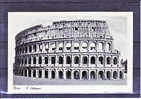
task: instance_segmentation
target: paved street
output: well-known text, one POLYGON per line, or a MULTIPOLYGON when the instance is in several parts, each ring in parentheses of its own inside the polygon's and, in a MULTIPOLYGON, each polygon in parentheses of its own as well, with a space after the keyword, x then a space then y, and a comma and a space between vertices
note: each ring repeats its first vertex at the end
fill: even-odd
POLYGON ((89 85, 87 84, 92 85, 108 85, 106 84, 113 85, 122 85, 126 84, 126 80, 50 80, 42 78, 30 78, 18 76, 14 76, 14 84, 17 85, 89 85))

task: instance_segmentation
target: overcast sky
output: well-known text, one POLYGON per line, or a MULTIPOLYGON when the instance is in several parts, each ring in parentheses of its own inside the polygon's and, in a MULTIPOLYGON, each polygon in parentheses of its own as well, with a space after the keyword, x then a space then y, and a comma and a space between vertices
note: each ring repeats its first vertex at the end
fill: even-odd
POLYGON ((128 45, 130 45, 131 42, 129 42, 130 40, 129 35, 131 35, 127 33, 127 19, 124 14, 124 13, 120 15, 120 14, 103 13, 85 12, 64 12, 30 12, 26 13, 20 12, 11 12, 9 13, 8 14, 8 35, 9 37, 8 46, 10 53, 11 51, 10 56, 14 58, 12 60, 14 63, 15 49, 15 35, 19 32, 27 28, 32 27, 32 26, 41 24, 45 26, 50 25, 51 25, 53 21, 68 20, 86 19, 87 20, 106 20, 108 24, 110 30, 110 34, 113 36, 114 40, 114 49, 116 49, 120 51, 121 53, 121 57, 125 59, 128 57, 129 57, 130 49, 128 45))

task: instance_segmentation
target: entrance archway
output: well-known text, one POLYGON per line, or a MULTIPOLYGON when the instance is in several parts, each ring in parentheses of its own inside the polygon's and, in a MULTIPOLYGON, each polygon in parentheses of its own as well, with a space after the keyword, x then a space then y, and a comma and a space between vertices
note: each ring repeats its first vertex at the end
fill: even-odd
POLYGON ((54 79, 55 79, 55 71, 52 71, 51 74, 51 78, 54 79))
POLYGON ((113 74, 113 78, 116 79, 117 79, 118 73, 117 75, 117 71, 114 71, 113 74))
POLYGON ((25 77, 27 77, 27 70, 25 70, 25 77))
POLYGON ((61 71, 59 71, 59 79, 63 79, 63 72, 61 71))
POLYGON ((42 76, 42 70, 39 70, 39 78, 43 77, 42 76))
POLYGON ((71 71, 66 71, 66 77, 67 79, 71 79, 71 71))
POLYGON ((110 80, 111 78, 111 72, 109 71, 108 70, 106 74, 107 78, 108 79, 110 80))
POLYGON ((103 71, 99 71, 99 78, 103 80, 104 79, 104 75, 103 71))
POLYGON ((48 70, 45 70, 45 78, 48 78, 48 70))
POLYGON ((33 77, 36 77, 36 70, 33 70, 33 77))
POLYGON ((123 79, 123 72, 121 70, 119 75, 120 79, 123 79))
POLYGON ((80 75, 78 71, 74 71, 74 79, 80 79, 80 75))
POLYGON ((31 77, 31 70, 29 68, 28 73, 28 77, 31 77))
POLYGON ((91 79, 96 79, 96 76, 94 71, 91 71, 90 76, 91 79))
POLYGON ((83 71, 82 74, 82 79, 88 79, 88 76, 86 71, 83 71))

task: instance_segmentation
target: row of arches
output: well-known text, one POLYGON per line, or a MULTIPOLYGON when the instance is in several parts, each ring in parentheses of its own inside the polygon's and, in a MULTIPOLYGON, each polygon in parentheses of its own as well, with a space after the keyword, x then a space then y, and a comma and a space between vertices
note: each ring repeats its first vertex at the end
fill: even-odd
POLYGON ((55 41, 54 43, 47 43, 43 45, 44 44, 38 44, 30 45, 22 47, 17 47, 16 50, 16 54, 28 53, 29 51, 29 53, 33 52, 42 51, 44 48, 47 52, 50 48, 50 52, 52 50, 58 49, 59 50, 65 50, 63 49, 68 50, 72 50, 70 49, 77 50, 83 50, 87 49, 91 51, 95 50, 102 51, 102 50, 109 51, 113 48, 112 47, 111 45, 113 44, 109 43, 97 42, 98 43, 94 42, 91 41, 90 43, 83 41, 82 43, 78 42, 74 42, 73 44, 70 42, 69 42, 65 44, 62 42, 61 42, 56 45, 55 41))
MULTIPOLYGON (((16 59, 16 62, 14 63, 21 64, 40 64, 44 63, 45 64, 49 64, 49 57, 43 57, 39 56, 41 57, 34 57, 30 58, 32 57, 21 59, 16 59)), ((66 64, 72 64, 72 63, 76 64, 80 64, 81 60, 80 56, 74 56, 73 60, 71 56, 66 56, 66 59, 64 59, 64 57, 63 56, 59 56, 58 59, 54 56, 51 56, 50 59, 51 64, 56 64, 56 60, 58 63, 59 64, 64 64, 65 60, 66 61, 66 64)), ((113 57, 113 59, 110 57, 106 57, 106 58, 105 60, 103 56, 98 57, 98 60, 95 56, 91 56, 90 59, 90 64, 103 64, 105 63, 109 65, 109 64, 113 63, 115 66, 118 62, 118 58, 117 57, 113 57)), ((82 59, 82 64, 88 64, 89 62, 89 57, 87 56, 83 56, 82 59)))
POLYGON ((25 69, 27 70, 20 70, 19 73, 21 76, 32 77, 44 78, 53 79, 84 79, 82 80, 97 79, 105 80, 108 79, 106 80, 116 79, 114 80, 119 79, 124 79, 124 72, 120 71, 119 72, 117 71, 109 71, 103 72, 105 71, 101 71, 95 72, 97 71, 91 71, 89 72, 84 70, 84 71, 75 70, 73 71, 69 70, 64 72, 65 71, 58 70, 60 71, 56 71, 52 70, 53 71, 46 70, 42 71, 44 70, 31 70, 25 69), (44 77, 43 75, 44 73, 44 77))

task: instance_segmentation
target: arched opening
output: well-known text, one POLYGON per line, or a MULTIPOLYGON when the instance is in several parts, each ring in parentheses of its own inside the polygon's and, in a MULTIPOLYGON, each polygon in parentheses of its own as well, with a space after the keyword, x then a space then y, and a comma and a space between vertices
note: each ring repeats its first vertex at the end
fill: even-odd
POLYGON ((25 64, 27 64, 27 58, 25 58, 25 64))
POLYGON ((60 43, 59 46, 59 50, 63 50, 63 43, 60 43))
POLYGON ((27 49, 29 48, 25 47, 25 53, 27 53, 27 49))
POLYGON ((46 46, 45 47, 46 51, 48 51, 49 47, 48 43, 44 45, 46 46))
POLYGON ((91 64, 95 64, 95 57, 93 57, 95 56, 91 57, 91 64))
POLYGON ((28 64, 31 64, 31 57, 29 57, 28 64))
POLYGON ((52 71, 51 74, 51 78, 54 79, 55 79, 55 71, 52 71))
POLYGON ((74 64, 79 64, 79 58, 80 57, 76 56, 74 58, 74 64))
POLYGON ((61 56, 59 56, 59 64, 63 64, 63 57, 61 56))
POLYGON ((48 57, 45 57, 45 64, 48 64, 48 57))
POLYGON ((48 70, 45 70, 45 78, 48 78, 48 70))
POLYGON ((74 79, 80 79, 80 75, 78 71, 74 71, 74 79))
POLYGON ((87 44, 88 43, 84 42, 82 44, 82 49, 87 49, 87 44))
POLYGON ((104 79, 104 75, 103 71, 99 71, 99 78, 103 80, 104 79))
POLYGON ((108 71, 106 72, 107 78, 108 79, 110 80, 111 79, 111 75, 110 71, 108 71))
POLYGON ((66 58, 66 64, 71 64, 71 58, 72 57, 68 56, 66 58))
POLYGON ((59 71, 59 79, 63 79, 63 72, 61 71, 59 71))
POLYGON ((40 55, 38 63, 41 64, 42 64, 42 57, 40 55))
POLYGON ((29 68, 28 73, 28 77, 31 77, 31 70, 29 68))
POLYGON ((106 51, 110 51, 111 47, 111 45, 112 44, 108 43, 106 45, 106 51))
POLYGON ((36 64, 36 57, 34 57, 33 60, 33 64, 36 64))
POLYGON ((103 43, 101 42, 99 43, 98 44, 98 50, 101 51, 102 51, 103 47, 103 43))
POLYGON ((66 49, 69 50, 71 49, 71 43, 67 43, 66 45, 66 49))
POLYGON ((43 77, 42 76, 42 70, 39 70, 39 78, 43 77))
POLYGON ((117 59, 118 58, 114 57, 113 62, 114 65, 118 64, 117 63, 117 59))
POLYGON ((32 46, 29 46, 29 52, 32 52, 32 46))
POLYGON ((87 64, 88 62, 88 60, 87 56, 84 56, 83 59, 83 64, 87 64))
POLYGON ((53 51, 57 48, 55 48, 55 43, 53 43, 52 45, 51 43, 51 47, 53 51))
POLYGON ((120 71, 119 78, 122 79, 123 79, 123 73, 124 72, 120 71))
POLYGON ((86 71, 83 71, 82 74, 82 79, 88 79, 88 76, 86 71))
POLYGON ((90 76, 91 79, 96 79, 96 76, 94 71, 91 71, 90 76))
POLYGON ((74 50, 79 50, 79 43, 75 42, 77 43, 74 43, 74 50))
POLYGON ((42 51, 43 47, 43 45, 41 44, 39 44, 39 50, 42 51))
POLYGON ((66 71, 66 77, 67 79, 71 79, 71 71, 66 71))
POLYGON ((36 70, 33 70, 33 77, 36 77, 36 70))
POLYGON ((99 60, 100 64, 103 64, 103 57, 101 57, 103 56, 99 57, 99 60))
POLYGON ((110 62, 110 57, 107 57, 107 63, 109 66, 110 62))
POLYGON ((25 77, 27 77, 27 71, 26 69, 24 75, 25 73, 25 77))
POLYGON ((118 75, 117 71, 114 71, 113 74, 113 78, 116 79, 117 79, 118 75))
POLYGON ((95 50, 95 43, 92 42, 90 45, 90 50, 95 50))
POLYGON ((34 52, 36 52, 36 45, 33 46, 34 52))
POLYGON ((55 64, 56 59, 54 58, 56 57, 51 57, 51 64, 55 64))

